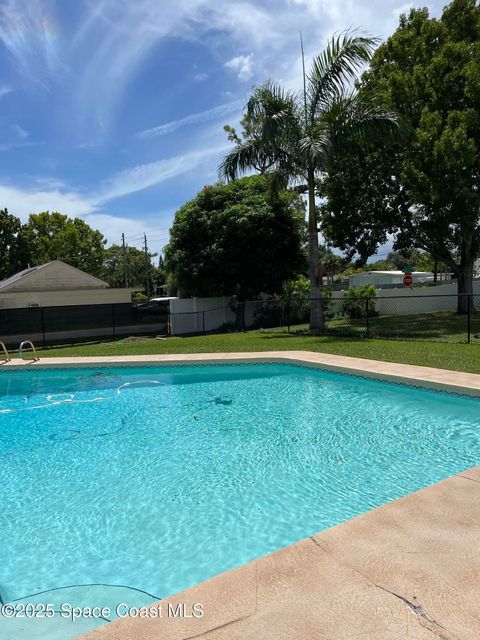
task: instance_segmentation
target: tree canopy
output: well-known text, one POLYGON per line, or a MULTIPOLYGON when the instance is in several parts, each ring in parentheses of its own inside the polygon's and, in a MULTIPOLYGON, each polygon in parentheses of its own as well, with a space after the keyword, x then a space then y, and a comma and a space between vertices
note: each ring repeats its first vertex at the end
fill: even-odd
POLYGON ((22 227, 20 219, 10 214, 7 209, 2 209, 0 213, 0 279, 4 279, 23 269, 27 266, 28 260, 27 249, 20 234, 22 227))
POLYGON ((224 159, 220 167, 220 174, 228 179, 235 179, 244 172, 253 169, 266 171, 283 187, 301 184, 300 188, 308 193, 308 245, 310 296, 310 330, 318 332, 323 329, 324 323, 320 290, 321 276, 319 266, 318 227, 315 197, 316 180, 325 170, 331 158, 354 142, 360 144, 365 140, 374 140, 395 130, 397 126, 396 114, 384 108, 382 101, 374 91, 360 91, 351 85, 358 73, 370 59, 378 40, 353 31, 347 31, 331 38, 324 51, 314 57, 308 74, 303 74, 304 91, 292 93, 277 83, 269 82, 255 89, 247 104, 247 109, 243 122, 243 132, 240 138, 232 128, 227 129, 230 138, 236 146, 224 159))
MULTIPOLYGON (((124 263, 124 254, 123 247, 117 244, 113 244, 105 250, 105 253, 101 277, 113 287, 123 287, 125 284, 125 270, 126 268, 127 286, 145 286, 146 280, 146 261, 145 252, 135 247, 126 247, 125 254, 125 266, 124 263)), ((152 290, 153 280, 157 280, 160 274, 160 269, 152 266, 152 259, 158 254, 154 253, 149 253, 148 258, 150 285, 148 290, 152 290)))
MULTIPOLYGON (((325 226, 330 239, 341 247, 365 255, 386 239, 386 233, 396 232, 398 248, 418 248, 430 253, 434 259, 447 265, 457 277, 459 294, 472 293, 473 263, 480 253, 480 36, 480 8, 475 0, 454 0, 444 11, 440 19, 431 18, 427 9, 412 9, 408 16, 401 16, 398 29, 377 51, 373 57, 370 70, 365 74, 362 86, 380 93, 391 108, 399 112, 408 126, 410 133, 408 144, 385 144, 372 147, 360 155, 355 148, 335 159, 321 189, 328 201, 324 210, 325 226)), ((459 295, 458 311, 466 312, 467 298, 459 295)))
POLYGON ((26 224, 21 227, 20 236, 28 251, 28 260, 30 264, 36 265, 59 259, 92 275, 100 276, 104 258, 106 240, 100 232, 91 228, 86 222, 78 218, 71 218, 58 212, 43 212, 30 215, 26 224))
POLYGON ((294 193, 280 192, 273 195, 268 178, 260 176, 250 176, 228 184, 218 184, 206 187, 177 211, 171 230, 170 241, 165 250, 165 267, 183 295, 205 296, 236 295, 242 300, 257 296, 261 293, 279 293, 283 283, 305 270, 306 262, 303 241, 305 218, 305 209, 300 196, 294 193))

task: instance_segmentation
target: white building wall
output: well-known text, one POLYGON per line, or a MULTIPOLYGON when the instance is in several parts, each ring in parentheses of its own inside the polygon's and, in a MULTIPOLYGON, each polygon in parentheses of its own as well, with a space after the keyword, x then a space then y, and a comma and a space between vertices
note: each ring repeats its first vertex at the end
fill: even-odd
POLYGON ((22 291, 11 291, 4 293, 0 293, 0 309, 5 309, 26 308, 30 305, 38 305, 42 307, 53 306, 64 306, 98 304, 131 303, 131 294, 136 289, 122 289, 108 288, 106 289, 85 289, 44 291, 40 290, 22 291))
MULTIPOLYGON (((432 287, 424 287, 392 289, 377 289, 377 297, 375 301, 375 307, 380 315, 399 315, 418 314, 439 311, 450 311, 455 310, 456 304, 457 286, 456 282, 432 287)), ((333 309, 335 313, 342 312, 344 291, 332 292, 333 309)), ((480 280, 474 280, 474 294, 480 295, 480 280)))

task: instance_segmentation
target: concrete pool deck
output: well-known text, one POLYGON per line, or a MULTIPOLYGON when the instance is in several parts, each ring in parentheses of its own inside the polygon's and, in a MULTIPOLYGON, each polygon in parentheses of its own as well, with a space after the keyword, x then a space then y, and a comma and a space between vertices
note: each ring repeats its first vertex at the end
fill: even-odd
MULTIPOLYGON (((81 640, 191 640, 198 637, 207 640, 405 640, 480 640, 480 467, 476 467, 366 513, 243 566, 215 577, 161 601, 162 617, 120 619, 81 636, 81 640), (179 611, 178 604, 190 615, 194 602, 203 605, 204 617, 173 617, 170 613, 179 611)), ((416 366, 302 351, 282 352, 193 354, 104 357, 44 358, 33 365, 18 360, 4 365, 0 370, 73 367, 195 364, 221 362, 287 362, 448 391, 480 396, 480 375, 416 366)))
POLYGON ((161 601, 162 618, 126 618, 115 621, 82 636, 80 640, 190 640, 194 638, 209 640, 368 640, 479 640, 480 634, 480 466, 380 507, 281 550, 201 583, 190 589, 161 601), (170 614, 180 603, 189 614, 195 602, 203 605, 204 615, 200 618, 173 618, 170 614))

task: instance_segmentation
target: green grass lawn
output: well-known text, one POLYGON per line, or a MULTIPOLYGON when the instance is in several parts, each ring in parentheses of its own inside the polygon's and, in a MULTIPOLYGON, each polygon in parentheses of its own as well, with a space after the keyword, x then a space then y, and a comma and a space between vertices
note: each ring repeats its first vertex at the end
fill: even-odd
POLYGON ((132 355, 182 353, 232 352, 287 350, 305 350, 411 364, 422 365, 469 372, 480 373, 480 346, 475 345, 422 341, 402 341, 398 340, 346 338, 334 336, 313 336, 302 333, 289 333, 277 330, 187 337, 172 337, 164 339, 148 338, 128 338, 105 342, 40 350, 42 357, 132 355))
MULTIPOLYGON (((429 312, 431 313, 400 315, 386 315, 369 318, 369 337, 403 337, 411 339, 432 340, 465 343, 467 339, 467 317, 458 315, 453 312, 429 312)), ((350 335, 364 336, 366 332, 366 318, 352 319, 340 317, 334 318, 327 323, 329 331, 337 334, 346 332, 350 335)), ((474 335, 480 332, 480 319, 476 313, 471 320, 471 339, 475 340, 474 335)))

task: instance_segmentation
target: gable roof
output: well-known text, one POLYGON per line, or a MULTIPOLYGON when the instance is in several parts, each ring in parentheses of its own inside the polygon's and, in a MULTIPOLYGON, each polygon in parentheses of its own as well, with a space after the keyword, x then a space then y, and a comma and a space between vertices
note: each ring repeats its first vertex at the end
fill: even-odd
POLYGON ((22 281, 26 281, 40 271, 49 267, 61 265, 70 271, 73 271, 78 273, 92 281, 92 288, 109 288, 108 283, 79 269, 60 260, 55 260, 53 261, 25 269, 5 279, 0 281, 0 290, 5 290, 15 286, 22 281))

